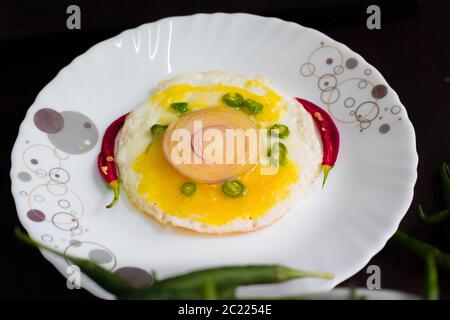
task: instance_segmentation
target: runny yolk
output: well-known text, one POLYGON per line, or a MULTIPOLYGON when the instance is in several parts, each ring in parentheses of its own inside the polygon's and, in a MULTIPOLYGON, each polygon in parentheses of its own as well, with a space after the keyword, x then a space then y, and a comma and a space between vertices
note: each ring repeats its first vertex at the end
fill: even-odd
POLYGON ((171 104, 175 102, 188 102, 192 109, 202 108, 210 106, 226 106, 222 99, 223 95, 230 92, 235 92, 241 94, 246 99, 251 99, 263 104, 263 111, 253 117, 258 122, 276 122, 279 118, 279 111, 286 109, 282 97, 258 80, 252 80, 247 82, 244 88, 224 85, 196 86, 185 84, 174 85, 158 92, 150 98, 151 102, 160 104, 158 105, 165 109, 169 109, 171 104))
POLYGON ((197 184, 197 191, 191 196, 186 196, 180 190, 182 184, 189 181, 170 166, 163 155, 161 138, 156 138, 147 150, 137 157, 133 165, 133 170, 141 175, 141 179, 138 185, 138 192, 146 198, 148 202, 154 203, 167 214, 182 218, 188 218, 211 225, 222 225, 237 218, 254 219, 266 213, 271 208, 290 194, 290 186, 298 180, 297 166, 291 162, 278 168, 277 174, 267 175, 262 175, 259 165, 253 170, 242 175, 239 179, 246 187, 248 193, 238 198, 232 198, 223 193, 221 189, 221 184, 197 184))

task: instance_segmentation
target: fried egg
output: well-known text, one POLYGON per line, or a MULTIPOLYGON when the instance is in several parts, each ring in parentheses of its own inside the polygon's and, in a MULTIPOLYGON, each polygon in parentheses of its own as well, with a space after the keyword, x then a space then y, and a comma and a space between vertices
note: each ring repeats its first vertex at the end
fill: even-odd
MULTIPOLYGON (((162 82, 154 89, 146 103, 138 107, 130 113, 116 141, 116 153, 115 157, 123 187, 136 209, 161 223, 202 233, 219 234, 250 232, 270 225, 291 210, 293 203, 306 195, 311 184, 320 172, 322 157, 321 141, 312 118, 299 103, 276 88, 264 77, 247 78, 243 76, 214 71, 185 74, 162 82), (194 141, 198 135, 193 123, 200 119, 205 126, 222 133, 231 128, 258 130, 271 129, 275 124, 289 127, 289 136, 278 139, 287 148, 287 162, 275 164, 262 161, 266 154, 259 149, 257 161, 250 163, 249 158, 253 156, 246 139, 242 153, 245 161, 238 163, 234 157, 232 163, 218 164, 205 156, 208 145, 197 149, 193 143, 189 159, 194 161, 186 164, 173 161, 175 147, 173 137, 178 128, 185 130, 194 141), (223 97, 228 93, 237 94, 262 106, 262 110, 253 113, 244 108, 234 108, 227 104, 223 97), (239 181, 246 191, 236 197, 224 192, 224 184, 228 181, 239 181), (151 134, 151 129, 156 123, 167 128, 164 133, 156 136, 151 134), (183 103, 189 109, 181 114, 172 108, 174 103, 183 103), (196 187, 192 194, 183 193, 181 187, 189 182, 196 187), (263 169, 276 167, 270 175, 263 169), (195 163, 197 157, 200 163, 195 163)), ((221 145, 225 154, 230 150, 221 145)), ((260 134, 258 144, 263 140, 260 134)))

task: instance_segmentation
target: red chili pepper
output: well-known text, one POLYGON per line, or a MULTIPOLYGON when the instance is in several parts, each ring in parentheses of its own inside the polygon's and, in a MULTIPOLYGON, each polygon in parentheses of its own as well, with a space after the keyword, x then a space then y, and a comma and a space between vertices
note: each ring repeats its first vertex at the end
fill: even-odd
POLYGON ((102 142, 101 151, 98 156, 98 169, 100 173, 103 178, 108 184, 112 189, 114 193, 114 198, 107 208, 113 207, 117 202, 119 198, 120 190, 120 184, 116 166, 114 158, 115 150, 115 141, 118 133, 122 127, 128 114, 128 113, 119 118, 109 125, 104 134, 102 142))
POLYGON ((336 161, 338 155, 339 149, 340 139, 339 132, 333 120, 328 113, 318 106, 309 101, 300 98, 296 98, 303 106, 313 117, 315 123, 319 131, 321 136, 323 152, 322 169, 324 173, 322 188, 323 188, 327 179, 329 172, 333 167, 336 161))

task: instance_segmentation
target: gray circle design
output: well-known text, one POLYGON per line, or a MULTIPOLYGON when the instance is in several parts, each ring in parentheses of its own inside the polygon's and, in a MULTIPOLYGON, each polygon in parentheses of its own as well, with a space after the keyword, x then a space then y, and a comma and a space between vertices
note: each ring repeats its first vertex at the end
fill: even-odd
POLYGON ((63 154, 62 155, 62 151, 57 149, 58 148, 54 148, 53 151, 54 154, 56 158, 60 159, 61 160, 67 160, 70 156, 71 155, 67 153, 63 154))
POLYGON ((52 236, 48 234, 45 234, 41 236, 41 240, 45 242, 52 242, 54 240, 52 236))
POLYGON ((300 67, 300 73, 305 77, 309 77, 313 75, 314 75, 315 71, 315 65, 311 63, 307 62, 300 67))
POLYGON ((382 124, 379 128, 379 132, 382 134, 384 134, 390 131, 390 125, 388 124, 382 124))
POLYGON ((79 222, 77 218, 73 215, 69 213, 63 212, 58 212, 53 215, 51 221, 52 219, 52 224, 57 228, 64 231, 73 231, 79 228, 79 222), (59 219, 66 220, 63 222, 59 221, 55 221, 59 219))
MULTIPOLYGON (((33 172, 39 177, 46 177, 48 174, 47 170, 37 165, 41 162, 36 158, 44 153, 48 153, 49 156, 54 156, 54 149, 47 145, 41 144, 36 144, 27 147, 22 154, 22 159, 25 165, 29 170, 33 172)), ((52 167, 61 167, 61 159, 56 157, 55 161, 52 167)))
POLYGON ((70 179, 70 174, 64 169, 60 167, 56 167, 49 170, 49 178, 54 182, 58 184, 63 184, 67 183, 70 179))
POLYGON ((379 114, 379 108, 378 104, 372 101, 367 101, 362 103, 356 108, 355 113, 355 118, 360 122, 370 122, 377 118, 379 114))
POLYGON ((355 99, 351 97, 347 98, 344 101, 344 106, 347 108, 352 108, 355 104, 355 99))
POLYGON ((99 264, 105 264, 110 262, 114 259, 113 258, 109 253, 109 252, 102 249, 94 249, 88 252, 89 259, 90 259, 94 261, 99 264))
MULTIPOLYGON (((104 246, 99 244, 95 242, 87 241, 72 240, 68 243, 70 244, 65 248, 64 253, 66 256, 71 247, 80 247, 84 245, 85 244, 89 244, 94 246, 97 247, 89 252, 88 255, 90 258, 90 252, 94 251, 95 250, 101 250, 107 252, 107 253, 111 258, 112 259, 108 262, 113 262, 111 267, 107 270, 109 271, 113 270, 116 267, 117 263, 117 259, 113 252, 104 246)), ((73 264, 67 259, 66 258, 66 263, 69 265, 73 264)))
POLYGON ((28 182, 32 180, 32 176, 29 173, 25 172, 19 172, 17 176, 19 180, 20 180, 24 182, 28 182))
POLYGON ((72 111, 65 111, 60 113, 64 120, 64 124, 63 129, 55 133, 49 133, 48 137, 52 144, 58 149, 69 154, 83 154, 93 149, 98 141, 99 135, 98 130, 93 122, 86 116, 78 112, 72 111), (83 124, 90 123, 90 127, 88 128, 83 124))
POLYGON ((363 130, 369 128, 371 124, 371 122, 366 120, 364 120, 360 122, 360 128, 363 130))
POLYGON ((25 197, 29 194, 25 191, 23 190, 19 192, 19 195, 25 197))
POLYGON ((39 170, 38 168, 35 172, 37 176, 43 178, 41 177, 46 177, 48 174, 46 170, 41 168, 39 170))
POLYGON ((60 199, 59 201, 58 199, 58 206, 64 209, 66 209, 70 207, 70 202, 68 200, 64 199, 60 199))
POLYGON ((352 69, 356 68, 356 67, 358 64, 358 60, 355 58, 350 58, 346 60, 345 65, 347 69, 352 69))
POLYGON ((46 188, 49 193, 56 196, 63 196, 67 194, 69 190, 67 186, 64 184, 59 184, 52 181, 50 181, 46 184, 46 188), (56 190, 60 189, 59 190, 59 191, 56 190))
POLYGON ((331 89, 333 90, 326 91, 322 91, 321 94, 321 101, 326 104, 333 104, 338 101, 340 97, 340 93, 339 89, 335 88, 331 89))
POLYGON ((70 242, 69 242, 71 246, 76 247, 78 247, 82 245, 82 243, 78 240, 70 240, 70 242))
POLYGON ((367 83, 368 84, 366 80, 363 79, 359 81, 357 86, 358 86, 359 89, 363 89, 367 87, 367 83))
POLYGON ((341 75, 344 71, 344 67, 342 65, 338 65, 334 67, 333 72, 336 75, 341 75))
POLYGON ((371 75, 372 71, 368 68, 364 70, 364 74, 367 75, 371 75))
POLYGON ((337 83, 337 79, 335 75, 331 74, 323 74, 318 80, 317 86, 318 84, 318 86, 321 91, 330 91, 336 88, 337 83))
POLYGON ((395 106, 392 106, 390 110, 392 114, 394 114, 395 115, 400 113, 401 111, 401 107, 397 105, 393 105, 395 106))
POLYGON ((37 194, 33 196, 34 201, 35 201, 39 203, 43 203, 45 201, 45 197, 39 194, 37 194))
POLYGON ((81 227, 78 228, 73 230, 71 230, 71 236, 81 236, 83 233, 83 231, 81 227))
POLYGON ((134 286, 138 288, 145 288, 150 287, 153 283, 153 276, 148 272, 142 269, 135 267, 124 267, 117 269, 114 273, 124 279, 131 283, 134 286))

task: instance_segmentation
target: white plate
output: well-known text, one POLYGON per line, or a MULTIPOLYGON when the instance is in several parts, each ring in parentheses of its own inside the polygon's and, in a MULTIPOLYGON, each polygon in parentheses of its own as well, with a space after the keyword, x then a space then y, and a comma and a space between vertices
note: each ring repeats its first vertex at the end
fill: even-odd
MULTIPOLYGON (((94 258, 112 271, 131 266, 123 272, 129 274, 138 272, 142 281, 148 281, 148 272, 155 269, 160 277, 211 266, 254 263, 278 263, 297 268, 332 272, 336 277, 332 280, 305 279, 278 285, 245 288, 241 294, 282 294, 314 292, 328 290, 360 270, 384 245, 394 232, 410 204, 416 179, 417 158, 414 129, 397 95, 377 70, 349 48, 316 31, 291 22, 245 14, 225 14, 219 13, 168 18, 130 30, 96 45, 63 69, 38 95, 21 126, 12 154, 12 190, 21 222, 31 236, 61 250, 78 256, 94 258), (151 89, 161 80, 183 72, 218 70, 251 76, 258 74, 265 75, 288 94, 308 99, 328 109, 335 119, 341 134, 340 156, 323 192, 319 181, 314 184, 308 198, 297 205, 293 211, 270 228, 241 236, 214 237, 198 236, 163 228, 133 209, 125 195, 114 209, 108 211, 104 206, 112 196, 96 171, 96 158, 104 130, 114 119, 145 101, 151 89)), ((95 295, 106 298, 112 297, 87 280, 82 285, 95 295)), ((46 258, 66 275, 66 261, 45 253, 46 258)))

